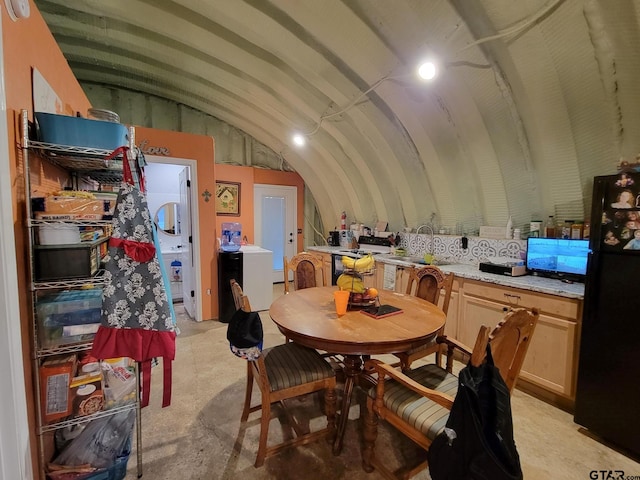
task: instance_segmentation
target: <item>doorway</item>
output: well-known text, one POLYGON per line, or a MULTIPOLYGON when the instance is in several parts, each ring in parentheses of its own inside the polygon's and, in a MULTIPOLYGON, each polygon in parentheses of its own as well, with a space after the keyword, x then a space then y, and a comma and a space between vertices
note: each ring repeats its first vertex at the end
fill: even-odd
POLYGON ((272 281, 276 283, 284 281, 284 267, 283 256, 290 258, 297 253, 297 230, 296 226, 297 210, 297 187, 272 185, 254 185, 254 231, 257 245, 273 252, 273 264, 272 281))
POLYGON ((190 220, 198 218, 197 194, 197 161, 187 159, 145 155, 148 164, 145 170, 148 203, 151 216, 155 219, 157 213, 163 205, 176 204, 176 215, 179 219, 176 232, 159 232, 162 255, 167 273, 170 277, 172 272, 171 264, 179 265, 180 276, 170 280, 172 295, 176 300, 181 299, 187 314, 196 321, 202 321, 201 275, 200 267, 199 224, 190 220))

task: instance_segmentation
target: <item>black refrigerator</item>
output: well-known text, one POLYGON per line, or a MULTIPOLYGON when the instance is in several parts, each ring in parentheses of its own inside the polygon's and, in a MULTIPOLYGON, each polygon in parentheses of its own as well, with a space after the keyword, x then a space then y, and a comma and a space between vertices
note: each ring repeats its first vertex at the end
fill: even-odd
POLYGON ((594 178, 590 247, 591 251, 587 268, 574 421, 600 437, 629 451, 633 456, 640 456, 640 173, 634 172, 594 178))

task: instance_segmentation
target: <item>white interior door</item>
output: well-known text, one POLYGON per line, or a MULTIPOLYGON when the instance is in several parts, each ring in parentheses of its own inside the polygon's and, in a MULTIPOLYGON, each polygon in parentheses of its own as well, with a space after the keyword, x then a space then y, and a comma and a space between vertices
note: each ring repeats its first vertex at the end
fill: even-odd
POLYGON ((195 287, 195 273, 197 269, 195 268, 194 255, 191 210, 191 199, 190 172, 188 166, 179 173, 180 215, 180 221, 181 243, 183 247, 181 251, 181 262, 183 267, 182 272, 183 304, 187 314, 192 318, 196 318, 195 287))
POLYGON ((283 256, 290 258, 297 252, 297 228, 296 224, 297 212, 297 188, 290 186, 264 185, 254 185, 254 220, 255 244, 273 252, 273 282, 284 282, 284 269, 283 256))
POLYGON ((197 161, 183 158, 146 155, 146 159, 149 164, 145 169, 147 197, 151 214, 154 215, 158 208, 167 202, 175 202, 179 204, 178 215, 180 219, 181 231, 179 235, 160 235, 161 248, 166 249, 182 263, 182 299, 186 311, 190 317, 196 321, 202 321, 202 284, 200 264, 199 219, 198 208, 197 161), (171 167, 167 169, 154 167, 171 167))

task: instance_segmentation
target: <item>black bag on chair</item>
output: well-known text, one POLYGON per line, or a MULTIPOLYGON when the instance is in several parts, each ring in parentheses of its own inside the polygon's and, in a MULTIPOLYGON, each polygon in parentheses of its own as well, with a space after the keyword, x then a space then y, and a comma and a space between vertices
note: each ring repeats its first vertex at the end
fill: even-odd
POLYGON ((519 458, 513 437, 513 428, 510 401, 510 393, 493 361, 490 346, 488 344, 486 362, 477 368, 469 364, 460 371, 458 390, 445 428, 434 440, 428 451, 428 461, 430 473, 433 480, 521 480, 523 476, 519 458))

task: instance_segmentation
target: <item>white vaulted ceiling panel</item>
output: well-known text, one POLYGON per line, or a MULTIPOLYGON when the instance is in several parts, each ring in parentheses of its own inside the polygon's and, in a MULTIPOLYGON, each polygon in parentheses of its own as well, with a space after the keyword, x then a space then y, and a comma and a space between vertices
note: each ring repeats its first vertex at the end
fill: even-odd
POLYGON ((547 215, 582 218, 589 213, 591 177, 614 172, 618 158, 634 159, 640 150, 640 97, 639 16, 640 0, 613 2, 606 0, 314 0, 34 0, 80 82, 159 97, 215 117, 248 134, 272 150, 301 175, 317 203, 326 230, 332 229, 340 210, 359 221, 388 220, 392 230, 427 222, 435 212, 437 222, 451 227, 461 221, 473 229, 482 224, 504 225, 510 215, 517 226, 547 215), (441 73, 433 83, 419 83, 413 75, 418 61, 430 54, 441 61, 441 73), (309 134, 306 149, 297 151, 289 140, 294 129, 309 134))

